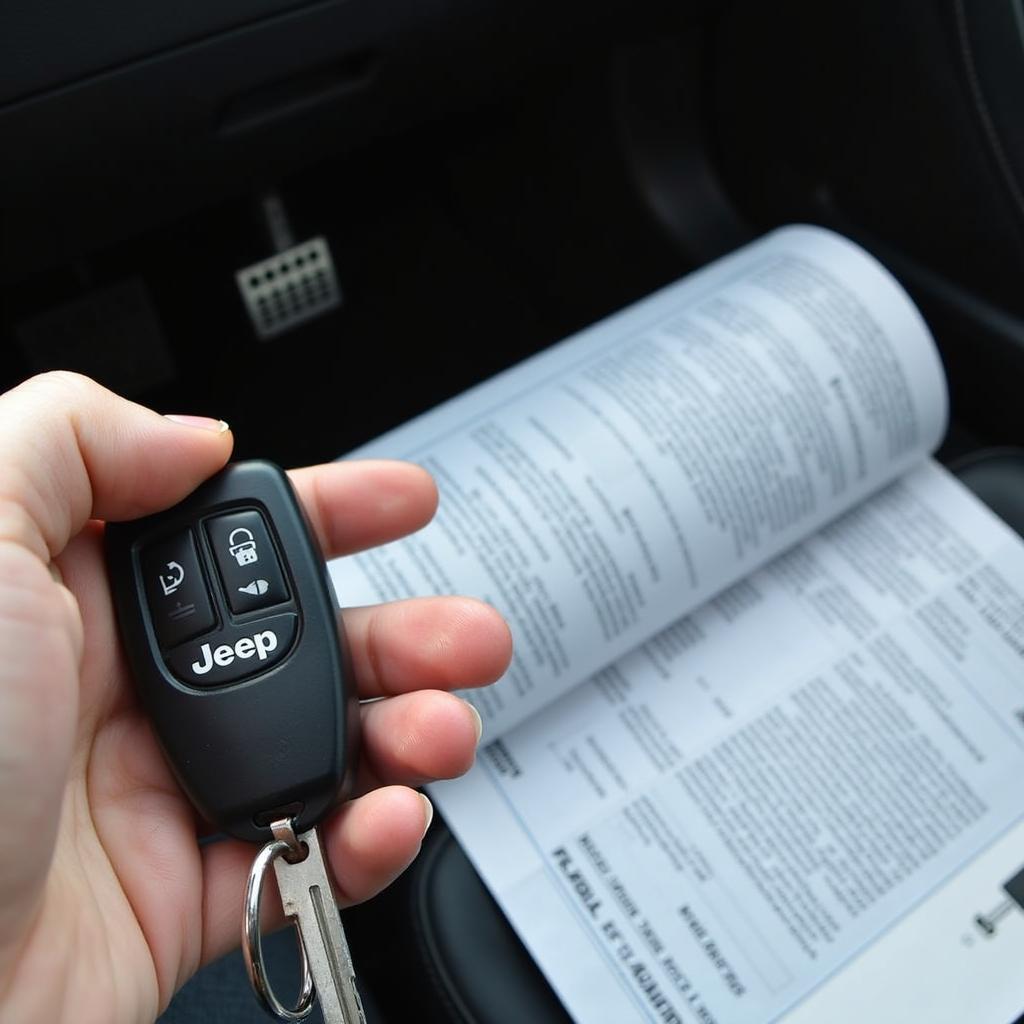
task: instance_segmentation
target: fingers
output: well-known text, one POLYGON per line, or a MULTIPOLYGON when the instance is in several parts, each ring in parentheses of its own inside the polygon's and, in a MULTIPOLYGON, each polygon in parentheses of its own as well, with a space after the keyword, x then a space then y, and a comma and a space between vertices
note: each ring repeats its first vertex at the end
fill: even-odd
POLYGON ((472 765, 482 731, 480 715, 471 704, 455 696, 437 691, 426 691, 369 703, 362 706, 362 725, 360 787, 363 791, 377 785, 398 783, 415 786, 437 779, 453 778, 464 774, 472 765))
MULTIPOLYGON (((16 538, 46 560, 56 554, 90 517, 116 520, 133 518, 165 508, 180 500, 227 461, 233 444, 225 423, 200 417, 166 417, 121 398, 87 378, 74 374, 58 372, 38 376, 0 397, 0 458, 5 467, 6 491, 0 505, 0 537, 16 538)), ((292 477, 328 557, 354 551, 405 535, 428 522, 436 507, 437 491, 428 473, 410 463, 368 460, 364 462, 337 463, 295 471, 292 477)))
MULTIPOLYGON (((427 799, 409 788, 393 786, 377 790, 350 802, 320 827, 339 902, 343 906, 369 899, 395 879, 415 858, 433 813, 427 799)), ((203 847, 203 940, 202 963, 207 963, 237 946, 245 881, 253 859, 253 846, 235 841, 226 841, 203 847)), ((264 901, 266 929, 279 926, 283 921, 279 903, 269 895, 264 901)))
POLYGON ((382 460, 367 460, 333 463, 291 471, 290 477, 311 521, 325 555, 329 558, 350 553, 393 540, 419 529, 431 519, 437 506, 437 491, 431 476, 422 468, 411 463, 382 460))
MULTIPOLYGON (((420 689, 448 689, 478 686, 494 681, 506 670, 511 654, 511 637, 506 623, 488 604, 466 598, 426 598, 345 611, 344 620, 361 696, 367 698, 420 689)), ((335 463, 292 471, 291 478, 327 558, 393 540, 428 523, 436 507, 437 493, 432 478, 421 468, 409 463, 371 460, 335 463)))
POLYGON ((15 540, 48 562, 90 518, 127 519, 159 510, 176 503, 229 459, 233 442, 226 426, 217 421, 189 418, 180 423, 119 397, 83 376, 60 372, 38 376, 0 397, 0 462, 4 467, 4 488, 0 506, 0 538, 15 540))
POLYGON ((465 597, 411 599, 383 605, 346 609, 343 617, 355 674, 362 698, 385 696, 420 689, 454 689, 480 686, 495 681, 505 671, 511 658, 512 642, 509 628, 498 612, 486 603, 465 597))
POLYGON ((416 856, 432 819, 433 809, 426 797, 402 786, 385 787, 345 804, 338 813, 325 824, 326 850, 340 903, 344 906, 370 899, 397 878, 416 856))

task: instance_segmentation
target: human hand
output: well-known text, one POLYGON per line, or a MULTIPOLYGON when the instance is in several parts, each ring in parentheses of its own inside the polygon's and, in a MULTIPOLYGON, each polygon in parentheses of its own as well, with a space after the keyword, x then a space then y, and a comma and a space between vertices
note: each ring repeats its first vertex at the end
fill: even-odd
MULTIPOLYGON (((174 421, 117 397, 85 378, 59 373, 37 377, 0 398, 0 822, 0 1022, 151 1022, 196 969, 238 944, 245 879, 255 848, 232 839, 199 847, 195 812, 176 784, 135 696, 119 644, 105 573, 101 521, 135 518, 173 505, 229 460, 233 439, 225 426, 205 420, 174 421)), ((430 804, 408 786, 461 774, 472 764, 480 720, 469 704, 441 691, 493 682, 510 658, 509 630, 493 608, 466 598, 430 598, 346 611, 346 629, 361 696, 388 698, 363 705, 359 794, 322 825, 325 845, 342 904, 365 900, 387 885, 413 860, 430 819, 430 804)), ((427 473, 410 464, 352 461, 296 471, 291 477, 328 558, 394 539, 425 524, 434 512, 437 491, 427 473)))

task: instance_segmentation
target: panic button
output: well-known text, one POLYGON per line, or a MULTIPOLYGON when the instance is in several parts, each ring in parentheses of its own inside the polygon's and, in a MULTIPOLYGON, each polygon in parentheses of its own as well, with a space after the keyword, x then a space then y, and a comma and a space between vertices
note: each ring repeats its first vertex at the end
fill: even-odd
POLYGON ((206 525, 207 534, 231 610, 236 614, 266 608, 287 600, 288 592, 283 573, 267 528, 259 511, 245 511, 221 516, 211 520, 206 525))

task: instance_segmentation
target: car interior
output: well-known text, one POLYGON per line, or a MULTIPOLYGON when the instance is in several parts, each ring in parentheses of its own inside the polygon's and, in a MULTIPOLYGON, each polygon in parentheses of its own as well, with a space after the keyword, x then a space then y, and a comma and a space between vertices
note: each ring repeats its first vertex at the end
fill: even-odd
MULTIPOLYGON (((1020 533, 1024 528, 1024 358, 1024 17, 1019 0, 863 0, 856 4, 738 0, 518 0, 189 0, 173 5, 8 2, 0 7, 0 391, 51 367, 75 369, 154 409, 212 414, 232 423, 238 458, 263 457, 290 466, 330 460, 781 224, 803 222, 832 227, 863 245, 893 272, 923 312, 940 348, 951 390, 952 424, 938 456, 1020 533)), ((483 1024, 570 1020, 438 815, 416 864, 382 896, 343 914, 370 1021, 483 1024)), ((261 1020, 237 955, 200 973, 171 1004, 166 1022, 261 1020), (223 995, 227 976, 238 979, 237 1007, 223 995)), ((283 992, 295 983, 294 938, 288 929, 272 938, 283 992)))

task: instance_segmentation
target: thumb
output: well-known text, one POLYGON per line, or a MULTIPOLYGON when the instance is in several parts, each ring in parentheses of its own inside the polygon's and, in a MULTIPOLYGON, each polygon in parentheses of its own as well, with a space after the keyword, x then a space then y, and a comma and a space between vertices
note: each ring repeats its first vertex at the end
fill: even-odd
POLYGON ((225 423, 193 417, 169 418, 119 397, 85 377, 59 371, 36 377, 0 397, 0 463, 4 468, 4 484, 0 494, 0 539, 17 542, 48 562, 90 518, 130 519, 166 508, 180 500, 228 461, 233 441, 225 423))

